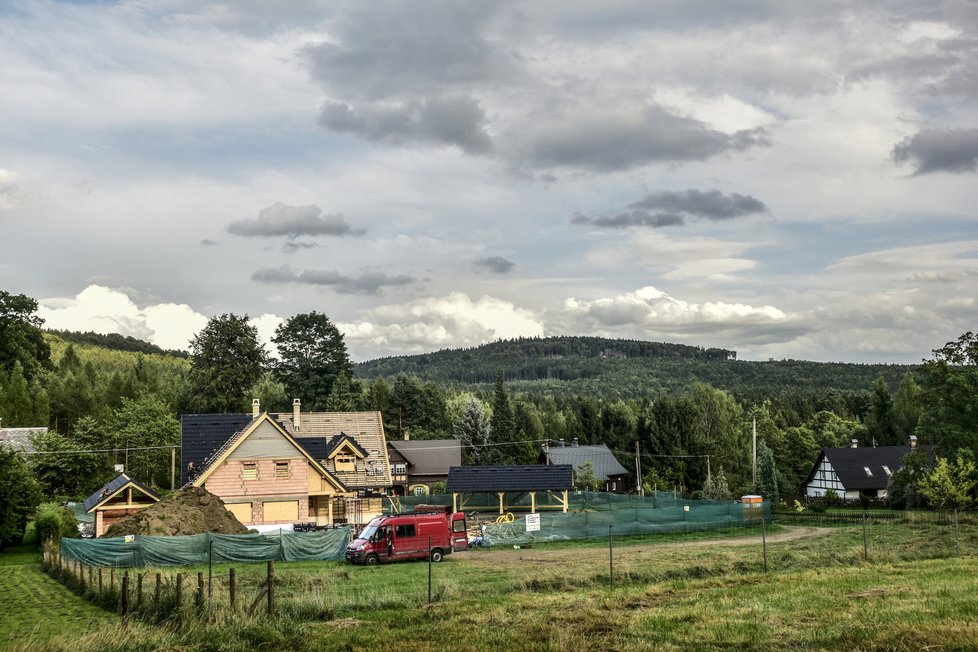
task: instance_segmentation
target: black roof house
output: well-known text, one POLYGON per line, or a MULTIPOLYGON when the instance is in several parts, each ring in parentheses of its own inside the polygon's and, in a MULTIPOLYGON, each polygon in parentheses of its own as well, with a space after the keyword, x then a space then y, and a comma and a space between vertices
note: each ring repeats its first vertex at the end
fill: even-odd
MULTIPOLYGON (((823 461, 827 461, 839 482, 843 485, 846 491, 858 491, 874 494, 886 488, 892 474, 902 468, 902 458, 914 450, 912 446, 883 446, 879 447, 865 447, 823 448, 804 484, 811 484, 822 466, 823 461)), ((933 456, 933 446, 920 446, 916 449, 923 451, 932 462, 933 456)))

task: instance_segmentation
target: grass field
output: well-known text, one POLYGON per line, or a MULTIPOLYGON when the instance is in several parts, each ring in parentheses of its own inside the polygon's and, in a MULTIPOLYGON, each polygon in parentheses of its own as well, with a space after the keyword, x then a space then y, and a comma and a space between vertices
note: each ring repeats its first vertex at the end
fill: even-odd
MULTIPOLYGON (((760 540, 753 538, 647 539, 622 541, 615 549, 615 586, 610 586, 607 542, 530 548, 477 550, 451 556, 433 567, 434 605, 427 606, 427 563, 405 563, 376 567, 354 567, 337 562, 276 565, 278 618, 247 616, 224 607, 212 609, 206 618, 195 617, 189 604, 184 610, 182 624, 155 626, 134 623, 122 631, 115 616, 100 631, 78 638, 78 632, 14 643, 13 649, 90 651, 175 649, 186 650, 443 650, 509 650, 852 649, 875 650, 978 649, 978 531, 962 530, 962 557, 956 557, 956 545, 947 528, 883 524, 871 528, 870 563, 863 562, 862 528, 785 528, 767 541, 770 572, 764 574, 760 540)), ((264 565, 235 565, 240 581, 240 602, 250 602, 264 577, 264 565)), ((225 567, 217 567, 214 604, 225 602, 225 567)))
POLYGON ((80 636, 104 626, 114 626, 117 621, 115 617, 68 591, 60 584, 40 571, 40 556, 34 543, 29 540, 25 545, 0 553, 0 645, 42 642, 54 635, 80 636))

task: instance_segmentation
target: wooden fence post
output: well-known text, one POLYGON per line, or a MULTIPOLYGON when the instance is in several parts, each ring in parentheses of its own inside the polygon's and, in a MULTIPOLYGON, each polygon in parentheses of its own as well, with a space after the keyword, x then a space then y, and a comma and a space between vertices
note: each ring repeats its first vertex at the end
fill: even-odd
POLYGON ((99 595, 101 595, 103 591, 103 569, 99 566, 98 573, 98 587, 99 595))
POLYGON ((94 583, 94 570, 91 566, 89 567, 88 568, 88 582, 89 588, 93 587, 94 583))
POLYGON ((161 588, 162 580, 161 573, 157 572, 155 575, 155 585, 154 602, 158 607, 160 602, 161 596, 161 588))
POLYGON ((197 572, 197 590, 195 596, 195 601, 198 606, 202 605, 204 601, 204 585, 203 572, 197 572))
POLYGON ((143 601, 143 578, 146 573, 141 573, 137 575, 137 598, 136 602, 137 608, 141 608, 143 601))
POLYGON ((267 611, 268 615, 274 615, 274 560, 268 560, 267 565, 267 586, 268 590, 267 599, 267 611))
POLYGON ((182 598, 182 587, 183 573, 177 573, 176 578, 176 597, 177 609, 180 606, 182 598))
POLYGON ((110 590, 114 590, 115 589, 114 580, 114 568, 110 569, 110 580, 109 584, 110 586, 110 590))
POLYGON ((229 571, 229 585, 230 601, 230 605, 233 609, 235 607, 236 597, 236 576, 235 569, 231 568, 229 571))
POLYGON ((126 571, 122 577, 121 586, 121 593, 120 600, 121 614, 124 627, 127 623, 129 614, 129 584, 130 580, 128 571, 126 571))

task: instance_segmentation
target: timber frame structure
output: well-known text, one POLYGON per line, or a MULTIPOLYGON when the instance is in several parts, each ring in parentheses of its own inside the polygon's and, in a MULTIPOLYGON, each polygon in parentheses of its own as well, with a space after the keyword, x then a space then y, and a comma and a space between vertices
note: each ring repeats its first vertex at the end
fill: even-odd
POLYGON ((567 513, 569 504, 569 493, 573 486, 573 465, 548 465, 450 467, 446 488, 452 495, 453 511, 464 511, 470 506, 466 503, 475 495, 493 495, 500 514, 513 510, 524 511, 528 507, 524 504, 514 504, 528 494, 530 498, 529 510, 534 513, 540 510, 558 510, 567 513))

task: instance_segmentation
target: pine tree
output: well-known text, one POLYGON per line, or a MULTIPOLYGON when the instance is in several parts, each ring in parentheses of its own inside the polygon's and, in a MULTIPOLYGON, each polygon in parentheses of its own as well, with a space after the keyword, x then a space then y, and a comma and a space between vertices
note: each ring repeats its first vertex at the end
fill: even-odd
POLYGON ((770 501, 772 505, 776 505, 780 499, 778 484, 778 478, 779 474, 775 461, 773 452, 763 440, 758 443, 758 472, 757 485, 755 489, 761 496, 770 501))
POLYGON ((467 465, 482 465, 489 464, 492 456, 490 444, 490 420, 487 416, 487 407, 480 400, 473 396, 465 406, 454 425, 455 437, 461 442, 463 457, 463 463, 467 465))
MULTIPOLYGON (((499 372, 497 375, 492 404, 492 415, 490 423, 491 441, 497 444, 515 441, 514 424, 514 416, 511 404, 505 389, 503 372, 499 372)), ((512 463, 514 456, 510 446, 494 446, 487 458, 493 463, 512 463)))

